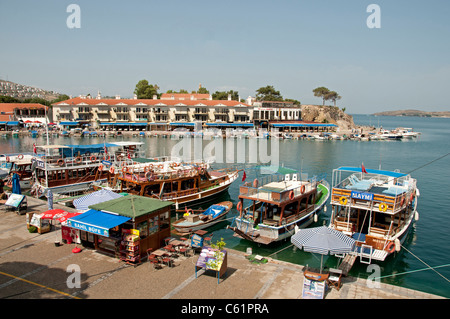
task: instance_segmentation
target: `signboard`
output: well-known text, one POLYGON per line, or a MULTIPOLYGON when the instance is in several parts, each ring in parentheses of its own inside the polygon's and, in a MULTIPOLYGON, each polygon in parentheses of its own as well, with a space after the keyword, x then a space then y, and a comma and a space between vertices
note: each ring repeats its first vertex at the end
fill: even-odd
POLYGON ((374 193, 369 193, 353 191, 351 193, 351 198, 356 199, 371 201, 373 200, 374 193))
POLYGON ((325 290, 325 281, 317 281, 304 278, 303 287, 303 293, 302 295, 303 299, 322 299, 324 298, 325 290))
POLYGON ((191 246, 195 248, 202 247, 203 245, 203 238, 197 234, 193 234, 191 238, 191 246))
POLYGON ((80 223, 69 219, 67 222, 68 227, 74 228, 85 231, 91 233, 106 237, 109 237, 109 229, 104 228, 96 226, 80 223))
POLYGON ((24 195, 20 195, 18 194, 12 193, 9 197, 7 201, 6 200, 5 205, 10 206, 17 208, 18 208, 24 199, 25 197, 24 195))
POLYGON ((104 160, 103 159, 102 164, 108 167, 112 165, 112 163, 113 162, 104 160))

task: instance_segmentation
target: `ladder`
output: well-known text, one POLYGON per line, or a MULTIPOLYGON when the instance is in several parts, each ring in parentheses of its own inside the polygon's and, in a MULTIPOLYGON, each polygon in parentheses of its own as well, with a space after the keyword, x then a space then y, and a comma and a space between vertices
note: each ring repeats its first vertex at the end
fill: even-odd
POLYGON ((366 264, 371 264, 372 255, 374 250, 371 246, 363 244, 362 244, 360 248, 360 252, 359 254, 360 258, 360 262, 366 264), (367 249, 369 252, 370 253, 365 252, 367 249))

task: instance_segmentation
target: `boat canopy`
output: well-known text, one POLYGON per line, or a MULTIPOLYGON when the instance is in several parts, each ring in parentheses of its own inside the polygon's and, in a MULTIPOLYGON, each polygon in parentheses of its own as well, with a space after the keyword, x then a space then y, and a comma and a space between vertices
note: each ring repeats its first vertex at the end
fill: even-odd
MULTIPOLYGON (((407 176, 408 174, 397 172, 383 170, 367 169, 366 170, 368 174, 374 174, 383 175, 396 178, 407 176)), ((362 173, 362 171, 361 167, 340 167, 335 170, 338 171, 357 172, 362 173)))
POLYGON ((213 219, 215 218, 225 211, 225 207, 224 206, 216 205, 211 205, 207 210, 202 213, 202 215, 210 215, 213 219))

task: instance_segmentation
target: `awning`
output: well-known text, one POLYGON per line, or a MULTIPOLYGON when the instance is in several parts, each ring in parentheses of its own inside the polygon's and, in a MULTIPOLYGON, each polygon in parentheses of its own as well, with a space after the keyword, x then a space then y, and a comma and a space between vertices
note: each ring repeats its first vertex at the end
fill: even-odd
POLYGON ((146 122, 142 123, 126 122, 118 122, 120 123, 112 122, 101 122, 100 125, 104 125, 119 126, 147 126, 148 123, 146 122))
POLYGON ((219 123, 215 122, 217 123, 205 123, 206 126, 220 126, 237 127, 254 127, 254 124, 250 123, 219 123))
MULTIPOLYGON (((408 175, 403 173, 390 171, 380 170, 370 169, 366 169, 367 173, 372 174, 376 174, 383 175, 391 177, 398 178, 405 176, 407 176, 408 175)), ((356 172, 362 172, 362 171, 361 167, 339 167, 339 168, 335 170, 339 171, 356 172)))
POLYGON ((337 125, 328 123, 329 124, 319 123, 270 123, 271 126, 276 127, 337 127, 337 125))
POLYGON ((124 196, 109 190, 105 189, 101 189, 101 190, 88 194, 82 197, 78 198, 73 201, 73 204, 77 209, 82 210, 88 210, 90 205, 92 205, 104 202, 113 199, 118 198, 124 196))
POLYGON ((109 230, 130 220, 130 218, 128 217, 107 213, 91 209, 82 214, 68 219, 67 222, 67 226, 73 228, 85 231, 106 237, 109 237, 109 230))
POLYGON ((79 122, 77 121, 64 121, 60 122, 60 125, 73 126, 75 126, 79 124, 79 122))
POLYGON ((19 121, 10 121, 6 123, 8 124, 6 125, 11 126, 15 126, 19 125, 19 121))
POLYGON ((194 126, 195 124, 196 123, 188 122, 173 122, 169 123, 169 125, 176 126, 194 126))

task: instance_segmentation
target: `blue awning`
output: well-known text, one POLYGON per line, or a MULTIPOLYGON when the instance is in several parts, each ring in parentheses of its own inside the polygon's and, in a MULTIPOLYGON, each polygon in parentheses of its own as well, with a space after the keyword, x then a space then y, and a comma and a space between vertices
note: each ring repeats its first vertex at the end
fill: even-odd
POLYGON ((91 209, 77 216, 68 219, 67 222, 68 227, 74 228, 92 233, 106 237, 109 237, 109 230, 130 220, 131 218, 127 217, 103 212, 91 209))
POLYGON ((237 127, 254 127, 254 124, 250 123, 205 123, 206 126, 220 126, 237 127))
MULTIPOLYGON (((367 173, 372 174, 376 174, 383 175, 396 178, 407 176, 407 174, 397 172, 381 170, 370 169, 366 169, 367 173)), ((361 167, 340 167, 337 169, 335 170, 341 171, 358 172, 362 172, 362 171, 361 167)))
POLYGON ((10 121, 6 123, 8 124, 6 125, 11 126, 15 126, 19 125, 19 121, 10 121))
POLYGON ((194 126, 195 124, 191 122, 172 122, 168 125, 179 126, 194 126))
POLYGON ((63 121, 59 123, 61 124, 59 125, 75 126, 79 124, 79 122, 77 121, 63 121))
POLYGON ((100 125, 104 125, 121 126, 145 126, 149 123, 145 122, 143 123, 125 122, 118 122, 120 123, 112 122, 101 122, 100 125))
POLYGON ((116 147, 119 145, 112 143, 101 143, 99 144, 75 145, 65 145, 70 148, 63 148, 62 150, 64 157, 69 157, 87 154, 98 153, 103 152, 105 147, 116 147))
POLYGON ((335 124, 313 123, 274 123, 269 125, 276 127, 337 127, 337 125, 335 124))
POLYGON ((7 123, 7 121, 0 121, 0 125, 6 125, 7 123))

